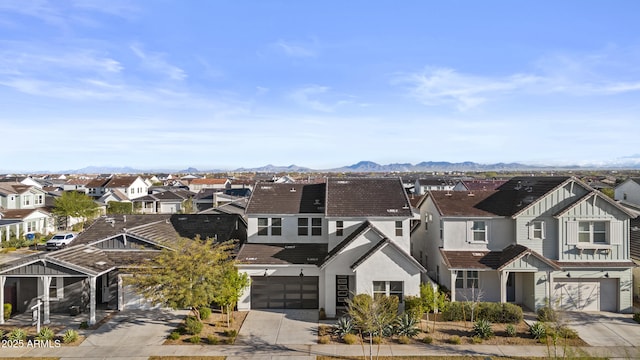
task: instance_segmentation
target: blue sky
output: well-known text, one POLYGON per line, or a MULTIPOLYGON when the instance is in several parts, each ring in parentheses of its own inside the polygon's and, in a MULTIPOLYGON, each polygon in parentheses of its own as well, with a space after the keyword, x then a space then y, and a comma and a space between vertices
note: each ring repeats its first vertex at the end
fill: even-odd
POLYGON ((229 169, 267 165, 299 165, 324 170, 368 159, 382 164, 429 161, 521 162, 532 164, 577 164, 640 161, 638 134, 640 119, 640 1, 335 1, 55 0, 1 0, 0 5, 0 171, 64 170, 90 166, 129 166, 142 169, 169 168, 229 169))

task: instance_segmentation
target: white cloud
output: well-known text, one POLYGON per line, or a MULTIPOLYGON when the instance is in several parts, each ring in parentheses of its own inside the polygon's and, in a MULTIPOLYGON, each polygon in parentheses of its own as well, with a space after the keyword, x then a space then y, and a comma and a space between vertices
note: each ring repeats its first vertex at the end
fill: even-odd
POLYGON ((187 76, 186 72, 182 69, 167 62, 164 58, 165 55, 160 53, 146 52, 142 50, 140 44, 134 44, 129 47, 133 52, 142 62, 143 67, 147 69, 164 75, 173 80, 184 80, 187 76))
POLYGON ((287 42, 283 40, 279 40, 273 45, 287 55, 293 57, 314 57, 317 55, 316 52, 308 47, 290 42, 287 42))
POLYGON ((326 112, 332 112, 338 104, 329 104, 321 101, 316 98, 322 95, 327 94, 330 89, 331 88, 323 86, 315 85, 311 85, 295 90, 288 96, 300 105, 317 111, 326 112))

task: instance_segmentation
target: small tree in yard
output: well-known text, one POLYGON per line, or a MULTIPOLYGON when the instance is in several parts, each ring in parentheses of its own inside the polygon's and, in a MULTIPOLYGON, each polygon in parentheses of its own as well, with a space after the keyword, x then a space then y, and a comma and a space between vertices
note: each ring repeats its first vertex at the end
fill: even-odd
POLYGON ((239 273, 233 264, 234 263, 227 263, 224 268, 219 291, 214 296, 214 301, 222 306, 226 315, 228 328, 230 325, 230 313, 237 303, 244 290, 250 285, 250 279, 247 273, 239 273))
MULTIPOLYGON (((373 336, 377 333, 382 335, 384 329, 393 323, 397 317, 398 305, 399 299, 395 296, 376 296, 375 298, 368 294, 358 294, 348 301, 348 308, 347 312, 351 318, 354 324, 361 334, 365 334, 369 336, 370 354, 370 359, 373 359, 372 349, 373 345, 373 336)), ((378 354, 379 352, 379 343, 378 345, 378 354)))
POLYGON ((422 304, 422 309, 426 312, 428 318, 428 313, 432 312, 434 313, 433 320, 433 330, 435 331, 436 318, 436 314, 444 310, 447 304, 447 297, 445 293, 436 288, 430 284, 426 283, 422 283, 420 287, 420 297, 422 304))
POLYGON ((54 207, 52 211, 54 214, 67 219, 70 217, 81 218, 83 224, 88 219, 97 215, 98 211, 98 204, 93 201, 90 197, 83 193, 72 191, 64 191, 61 197, 55 199, 54 207))
POLYGON ((211 239, 203 240, 198 237, 192 240, 181 237, 175 245, 175 250, 165 249, 153 259, 140 265, 133 269, 134 276, 127 280, 140 294, 153 303, 174 309, 188 308, 193 312, 197 319, 200 319, 198 308, 211 304, 214 300, 214 295, 221 291, 226 269, 233 261, 229 255, 234 246, 234 242, 216 243, 211 239))

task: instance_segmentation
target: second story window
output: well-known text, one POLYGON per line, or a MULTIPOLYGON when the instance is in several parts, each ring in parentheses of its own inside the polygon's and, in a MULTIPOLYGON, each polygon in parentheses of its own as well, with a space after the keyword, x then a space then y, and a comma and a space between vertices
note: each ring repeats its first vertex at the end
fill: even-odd
POLYGON ((474 221, 473 220, 471 229, 472 235, 471 240, 475 242, 486 242, 487 240, 487 225, 485 221, 474 221))
POLYGON ((581 243, 607 243, 606 223, 602 221, 582 221, 578 223, 578 241, 581 243))
POLYGON ((403 236, 403 225, 402 221, 395 221, 395 235, 398 236, 403 236))
POLYGON ((257 234, 260 236, 280 236, 282 233, 282 218, 258 218, 258 230, 257 234), (271 229, 271 233, 269 235, 269 229, 271 229))
POLYGON ((25 196, 24 199, 24 205, 30 205, 30 196, 25 196))
POLYGON ((36 198, 36 204, 40 205, 43 204, 43 195, 38 195, 36 198))
POLYGON ((336 236, 343 236, 344 226, 343 221, 336 221, 336 233, 335 231, 336 236))
POLYGON ((301 236, 306 236, 309 234, 308 229, 308 218, 298 218, 298 235, 301 236))
POLYGON ((262 236, 268 236, 268 218, 258 218, 258 228, 257 235, 262 236))
POLYGON ((318 236, 322 235, 322 219, 320 218, 312 218, 311 221, 311 235, 314 236, 318 236))
POLYGON ((544 221, 532 221, 529 226, 530 226, 529 231, 529 238, 532 239, 544 239, 545 237, 545 232, 544 221))
POLYGON ((282 235, 282 218, 271 218, 271 235, 274 236, 278 236, 282 235))

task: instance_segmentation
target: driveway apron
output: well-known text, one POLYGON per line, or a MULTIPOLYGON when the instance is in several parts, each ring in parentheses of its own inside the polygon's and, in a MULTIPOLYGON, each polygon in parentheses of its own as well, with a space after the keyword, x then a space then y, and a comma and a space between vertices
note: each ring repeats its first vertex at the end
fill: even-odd
POLYGON ((275 310, 251 310, 248 314, 239 332, 236 344, 251 345, 290 345, 295 344, 300 345, 313 344, 317 344, 318 310, 277 309, 275 310))
POLYGON ((96 330, 91 332, 85 340, 80 346, 123 346, 134 345, 139 346, 156 345, 160 345, 164 342, 171 331, 175 330, 185 316, 185 311, 153 310, 127 310, 117 314, 111 319, 96 330))
POLYGON ((632 314, 623 314, 604 312, 564 312, 560 315, 570 328, 577 330, 579 337, 591 346, 638 346, 640 337, 640 327, 632 318, 632 314))

